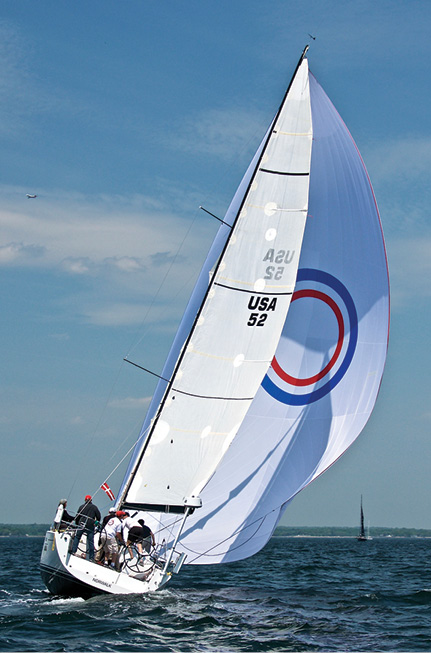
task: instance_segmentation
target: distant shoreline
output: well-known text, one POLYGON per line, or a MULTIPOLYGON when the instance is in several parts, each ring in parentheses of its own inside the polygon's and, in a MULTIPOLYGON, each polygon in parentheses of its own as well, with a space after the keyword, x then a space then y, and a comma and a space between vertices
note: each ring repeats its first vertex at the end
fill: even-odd
MULTIPOLYGON (((274 537, 348 537, 355 538, 359 535, 359 527, 302 527, 280 526, 275 529, 274 537)), ((379 527, 371 527, 367 533, 371 538, 389 538, 393 537, 404 538, 431 538, 431 529, 422 529, 398 527, 379 527)))
MULTIPOLYGON (((271 538, 278 539, 356 539, 358 535, 312 535, 308 534, 288 535, 282 535, 275 533, 271 538)), ((393 535, 390 534, 386 535, 382 535, 370 536, 370 540, 377 539, 431 539, 431 535, 393 535)))
MULTIPOLYGON (((318 538, 357 538, 359 530, 357 527, 302 527, 280 526, 275 529, 273 537, 288 537, 305 538, 309 537, 318 538)), ((431 529, 427 529, 376 527, 370 527, 369 532, 370 538, 431 538, 431 529)), ((49 524, 0 524, 0 537, 43 537, 50 526, 49 524)))

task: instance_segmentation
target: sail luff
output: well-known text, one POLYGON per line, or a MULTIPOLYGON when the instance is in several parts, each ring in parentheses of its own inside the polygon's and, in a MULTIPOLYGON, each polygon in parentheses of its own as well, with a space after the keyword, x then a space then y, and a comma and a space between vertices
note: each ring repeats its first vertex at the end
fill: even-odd
MULTIPOLYGON (((174 472, 166 444, 158 448, 158 469, 162 468, 162 478, 178 478, 177 486, 198 492, 214 471, 234 436, 272 359, 293 290, 308 205, 308 181, 311 152, 311 116, 309 106, 308 71, 305 67, 291 99, 289 94, 297 76, 292 81, 267 138, 236 216, 230 236, 227 240, 190 332, 184 344, 134 472, 123 495, 125 504, 135 506, 141 503, 154 509, 157 499, 162 507, 181 504, 182 498, 178 489, 172 504, 171 482, 157 482, 149 464, 140 472, 141 477, 133 488, 138 468, 142 466, 146 453, 167 438, 173 424, 183 443, 180 456, 189 464, 190 481, 179 471, 174 472), (208 348, 211 338, 221 339, 216 333, 228 316, 234 317, 234 336, 240 338, 247 334, 249 356, 239 354, 233 358, 228 345, 224 355, 218 343, 220 353, 212 354, 208 348), (293 242, 291 255, 283 250, 284 265, 274 266, 265 265, 265 252, 275 252, 269 245, 277 238, 280 243, 293 242), (272 323, 270 332, 261 330, 265 335, 272 334, 263 350, 263 357, 256 356, 262 336, 256 335, 268 316, 268 323, 272 323), (182 393, 182 416, 174 411, 176 418, 162 419, 162 413, 172 415, 171 403, 180 397, 173 388, 182 393), (190 411, 196 411, 201 422, 197 432, 182 417, 190 411), (262 234, 267 245, 258 258, 251 248, 256 248, 254 232, 262 234), (224 398, 226 405, 233 399, 243 405, 234 409, 228 405, 222 409, 215 408, 211 400, 224 398), (290 159, 286 163, 280 153, 286 139, 289 144, 290 159), (210 389, 219 387, 218 373, 222 368, 229 375, 218 391, 210 389), (244 292, 246 298, 242 313, 237 310, 237 296, 244 292), (199 407, 184 400, 186 394, 200 398, 199 407), (191 437, 199 440, 193 450, 186 441, 191 437), (237 244, 238 255, 233 256, 228 249, 237 244), (201 373, 203 361, 208 370, 204 380, 201 373), (151 492, 146 489, 151 475, 154 488, 151 492), (261 167, 267 155, 274 163, 261 167), (259 268, 267 271, 268 282, 264 281, 259 268), (238 369, 245 361, 247 373, 238 369), (272 196, 280 202, 267 202, 272 196), (141 495, 152 498, 142 502, 141 495), (201 388, 199 379, 205 383, 207 387, 201 388), (276 270, 273 278, 268 270, 276 270), (201 327, 205 319, 209 326, 201 327), (203 410, 203 400, 209 400, 203 410), (244 327, 255 327, 254 332, 244 327), (204 468, 199 461, 205 459, 204 468), (198 347, 205 342, 203 350, 198 347), (210 436, 206 443, 200 442, 210 436)), ((305 51, 298 65, 298 72, 304 59, 305 51)))

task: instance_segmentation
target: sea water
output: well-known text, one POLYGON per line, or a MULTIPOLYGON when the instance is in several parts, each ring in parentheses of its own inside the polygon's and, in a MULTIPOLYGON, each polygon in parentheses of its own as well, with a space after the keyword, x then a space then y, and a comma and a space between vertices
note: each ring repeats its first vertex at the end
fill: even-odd
POLYGON ((262 552, 243 562, 225 565, 185 567, 163 591, 141 597, 104 595, 87 600, 50 596, 40 578, 38 564, 43 540, 39 538, 0 538, 0 567, 2 580, 0 592, 0 651, 7 651, 307 651, 431 651, 431 540, 383 538, 360 543, 353 538, 301 538, 287 537, 272 539, 262 552))

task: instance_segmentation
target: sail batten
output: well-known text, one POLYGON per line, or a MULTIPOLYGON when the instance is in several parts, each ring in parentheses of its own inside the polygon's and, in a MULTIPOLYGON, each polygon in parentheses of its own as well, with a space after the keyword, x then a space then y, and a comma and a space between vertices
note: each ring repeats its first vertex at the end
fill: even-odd
MULTIPOLYGON (((237 292, 254 293, 257 291, 249 289, 243 288, 239 288, 218 282, 213 285, 224 287, 237 292)), ((266 296, 289 295, 293 294, 293 291, 280 292, 274 293, 275 292, 260 291, 258 295, 266 296)), ((277 286, 278 288, 282 288, 282 286, 277 286)))

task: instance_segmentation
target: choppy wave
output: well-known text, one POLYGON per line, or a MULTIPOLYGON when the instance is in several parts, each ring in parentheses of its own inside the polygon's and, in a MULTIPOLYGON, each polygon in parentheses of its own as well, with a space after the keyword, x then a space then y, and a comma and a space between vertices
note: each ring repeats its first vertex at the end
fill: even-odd
POLYGON ((305 538, 276 538, 256 557, 236 564, 208 567, 186 567, 167 589, 142 597, 105 595, 86 600, 54 597, 45 590, 39 575, 38 564, 42 539, 9 539, 0 540, 0 559, 3 581, 0 591, 0 651, 185 651, 431 651, 431 584, 427 576, 431 557, 431 544, 425 540, 374 540, 363 544, 353 539, 305 538))

